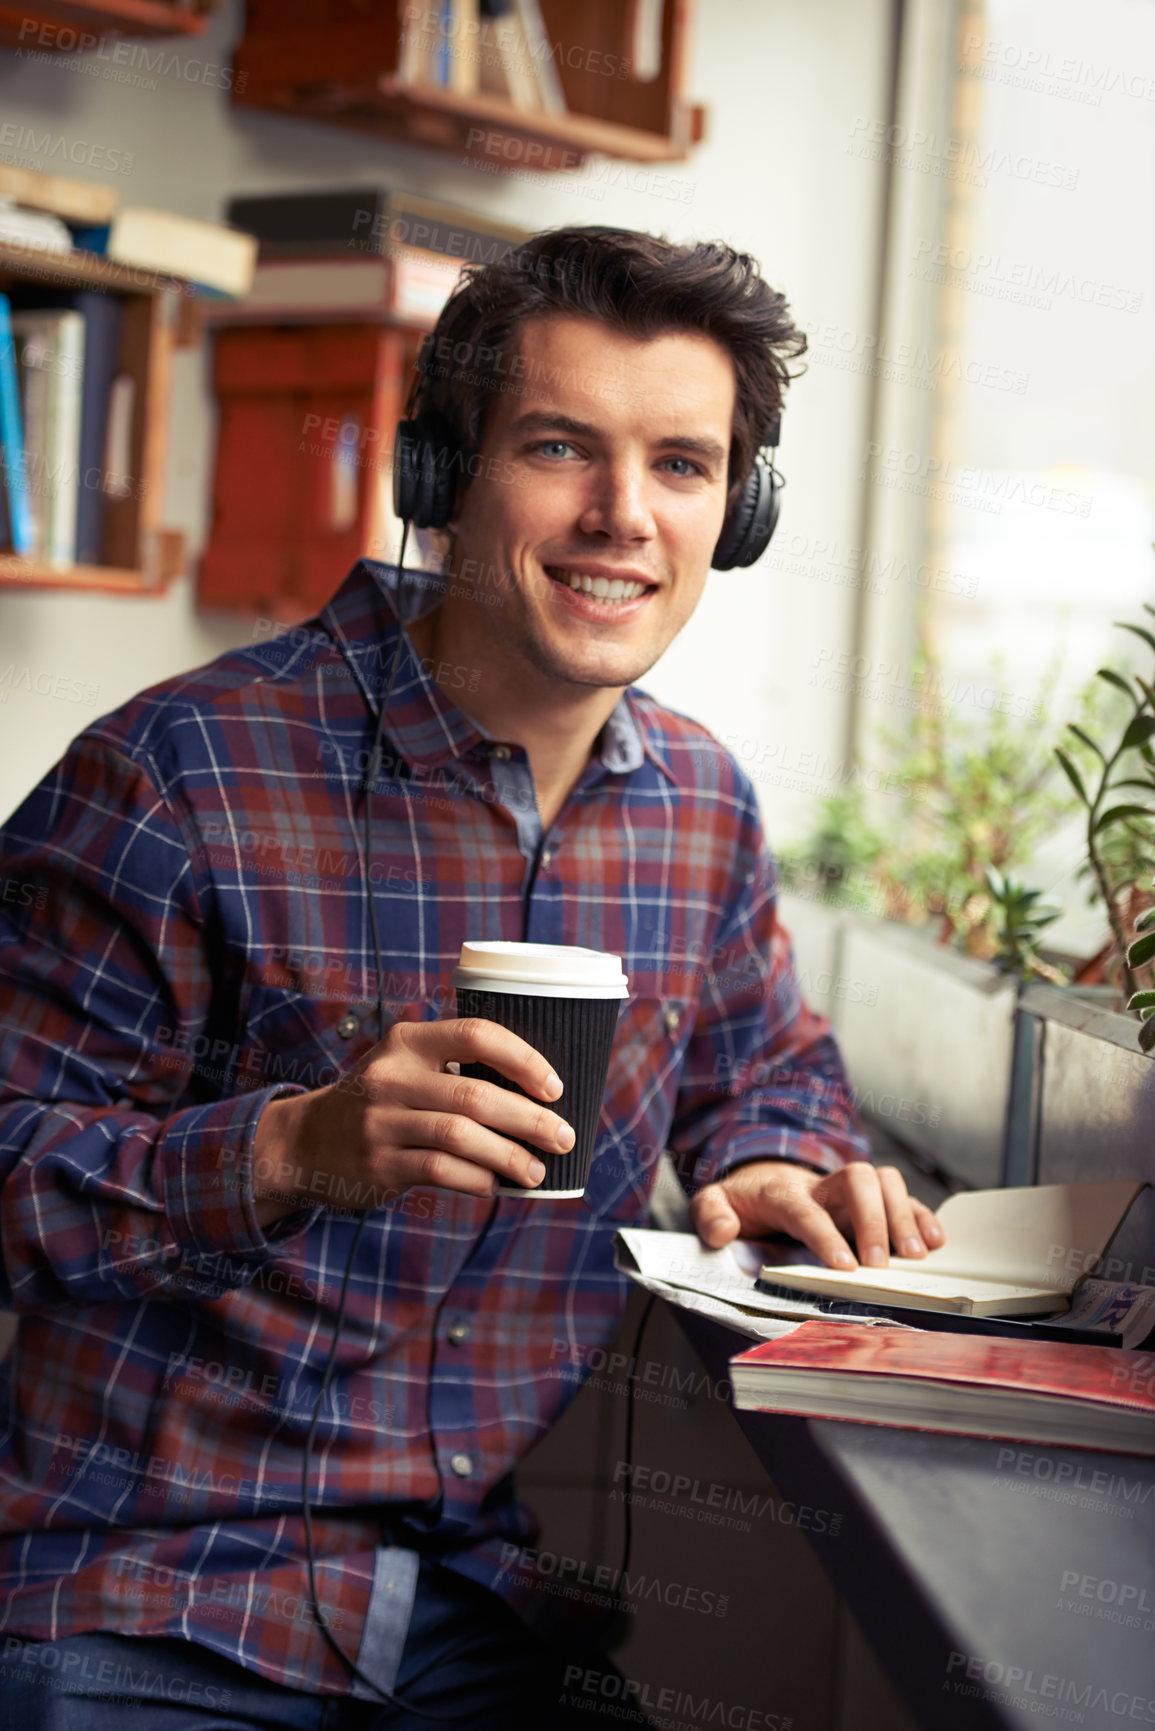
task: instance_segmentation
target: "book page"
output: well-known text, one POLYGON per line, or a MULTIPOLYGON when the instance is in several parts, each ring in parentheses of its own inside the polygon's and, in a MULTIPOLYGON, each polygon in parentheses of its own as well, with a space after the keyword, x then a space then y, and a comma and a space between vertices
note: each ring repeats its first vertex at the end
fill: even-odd
POLYGON ((1050 1286, 985 1279, 928 1270, 924 1262, 893 1259, 889 1268, 861 1268, 845 1271, 816 1266, 765 1267, 763 1277, 787 1288, 881 1304, 898 1301, 905 1297, 922 1299, 929 1308, 946 1308, 962 1313, 986 1314, 1025 1308, 1034 1314, 1065 1310, 1066 1300, 1050 1286))
MULTIPOLYGON (((920 1270, 1035 1286, 1067 1294, 1102 1253, 1143 1184, 1130 1180, 959 1192, 942 1203, 936 1213, 948 1240, 917 1263, 920 1270)), ((912 1262, 891 1256, 890 1272, 911 1270, 912 1262)))

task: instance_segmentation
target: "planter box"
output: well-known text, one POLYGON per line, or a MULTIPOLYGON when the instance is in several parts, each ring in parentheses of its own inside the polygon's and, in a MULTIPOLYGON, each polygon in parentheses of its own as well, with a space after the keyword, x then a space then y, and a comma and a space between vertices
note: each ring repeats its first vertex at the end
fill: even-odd
MULTIPOLYGON (((1033 983, 1016 999, 1016 981, 994 967, 936 945, 927 933, 786 893, 781 898, 782 920, 793 937, 800 980, 807 1002, 831 1018, 863 1116, 936 1164, 956 1183, 977 1187, 1133 1177, 1155 1184, 1155 1060, 1138 1047, 1139 1022, 1106 1006, 1109 993, 1033 983)), ((1123 1260, 1135 1263, 1134 1278, 1155 1261, 1155 1194, 1152 1190, 1138 1204, 1125 1228, 1123 1260)))
POLYGON ((937 945, 929 933, 784 893, 781 899, 782 918, 794 941, 803 993, 812 1006, 831 1017, 861 1112, 941 1168, 957 1183, 989 1188, 1002 1183, 1014 1036, 1015 982, 992 966, 937 945))
POLYGON ((1039 1183, 1064 1182, 1091 1175, 1107 1178, 1132 1177, 1155 1183, 1155 1059, 1141 1051, 1138 1040, 1139 1024, 1133 1017, 1094 1005, 1067 989, 1032 984, 1022 993, 1021 1013, 1037 1024, 1029 1092, 1033 1128, 1030 1178, 1039 1183))

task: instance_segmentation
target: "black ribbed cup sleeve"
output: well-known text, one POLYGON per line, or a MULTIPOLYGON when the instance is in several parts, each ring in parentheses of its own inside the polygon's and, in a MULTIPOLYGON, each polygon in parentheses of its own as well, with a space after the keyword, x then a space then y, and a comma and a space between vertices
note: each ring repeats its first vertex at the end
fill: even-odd
MULTIPOLYGON (((516 1033, 545 1057, 564 1083, 564 1092, 557 1102, 546 1103, 575 1130, 575 1145, 568 1154, 550 1154, 525 1141, 520 1144, 544 1162, 547 1173, 538 1190, 583 1190, 589 1174, 616 1026, 623 1000, 550 997, 491 992, 459 987, 456 991, 458 1014, 492 1020, 516 1033)), ((525 1095, 524 1088, 483 1064, 461 1064, 461 1073, 525 1095)), ((501 1191, 533 1197, 537 1193, 533 1187, 522 1187, 504 1178, 499 1181, 501 1191)))

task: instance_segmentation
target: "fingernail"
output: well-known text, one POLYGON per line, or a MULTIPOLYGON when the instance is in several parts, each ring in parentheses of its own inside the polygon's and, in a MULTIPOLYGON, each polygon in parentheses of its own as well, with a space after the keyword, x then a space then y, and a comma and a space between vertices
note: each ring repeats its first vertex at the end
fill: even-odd
POLYGON ((862 1256, 863 1263, 867 1266, 876 1268, 884 1266, 888 1260, 887 1252, 879 1245, 871 1245, 866 1248, 862 1256))
POLYGON ((572 1127, 563 1122, 556 1135, 557 1144, 564 1152, 572 1148, 575 1142, 575 1133, 572 1127))
POLYGON ((835 1266, 843 1269, 850 1270, 856 1267, 855 1257, 847 1251, 839 1251, 835 1257, 835 1266))
POLYGON ((543 1088, 543 1094, 548 1098, 557 1098, 563 1091, 563 1084, 560 1078, 555 1072, 551 1071, 546 1079, 543 1088))
POLYGON ((914 1235, 905 1239, 902 1243, 902 1254, 908 1257, 919 1257, 923 1255, 925 1247, 922 1240, 914 1235))
POLYGON ((529 1164, 528 1171, 529 1181, 533 1184, 539 1184, 544 1177, 546 1169, 543 1163, 533 1158, 529 1164))

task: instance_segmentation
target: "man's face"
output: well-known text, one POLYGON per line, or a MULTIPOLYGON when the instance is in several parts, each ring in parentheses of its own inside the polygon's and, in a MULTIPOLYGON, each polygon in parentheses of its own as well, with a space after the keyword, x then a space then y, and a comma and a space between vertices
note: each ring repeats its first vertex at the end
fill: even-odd
POLYGON ((504 672, 590 687, 625 687, 649 670, 691 616, 703 589, 724 516, 735 387, 733 364, 716 341, 694 333, 671 333, 642 342, 585 317, 549 316, 528 321, 520 331, 521 378, 491 404, 473 479, 458 507, 454 564, 455 587, 502 599, 500 605, 467 604, 490 655, 504 672))

